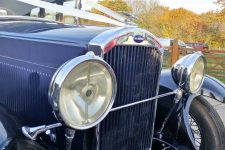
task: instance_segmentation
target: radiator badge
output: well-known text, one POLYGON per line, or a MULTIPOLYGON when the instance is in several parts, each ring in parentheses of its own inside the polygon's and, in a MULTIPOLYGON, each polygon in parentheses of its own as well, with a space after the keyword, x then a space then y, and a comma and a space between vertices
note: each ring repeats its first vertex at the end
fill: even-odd
POLYGON ((134 37, 134 41, 137 43, 141 43, 145 40, 143 36, 141 35, 135 35, 134 37))

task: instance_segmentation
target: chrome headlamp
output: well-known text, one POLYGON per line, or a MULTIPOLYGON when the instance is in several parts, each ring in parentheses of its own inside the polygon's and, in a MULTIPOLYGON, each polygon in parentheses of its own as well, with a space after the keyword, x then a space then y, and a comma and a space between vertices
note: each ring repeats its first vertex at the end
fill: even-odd
POLYGON ((196 53, 185 56, 177 61, 174 65, 172 69, 172 76, 174 80, 178 85, 181 88, 187 92, 192 93, 196 93, 200 89, 205 77, 206 62, 205 58, 200 52, 196 52, 196 53))
POLYGON ((49 100, 51 104, 58 119, 65 122, 66 125, 72 128, 82 130, 90 128, 96 125, 106 117, 110 110, 114 102, 116 94, 117 87, 116 78, 114 73, 112 69, 101 57, 95 56, 93 52, 88 52, 87 54, 73 59, 67 62, 58 69, 53 77, 50 85, 49 94, 49 100))

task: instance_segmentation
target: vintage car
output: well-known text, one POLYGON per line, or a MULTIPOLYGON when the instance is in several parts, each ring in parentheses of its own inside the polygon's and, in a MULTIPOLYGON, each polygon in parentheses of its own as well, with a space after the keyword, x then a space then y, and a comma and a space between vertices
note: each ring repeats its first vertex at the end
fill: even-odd
MULTIPOLYGON (((1 16, 0 21, 0 124, 0 149, 9 150, 60 150, 81 149, 118 150, 181 149, 216 149, 221 150, 225 149, 225 135, 223 123, 215 110, 209 103, 208 99, 225 103, 225 85, 211 76, 205 75, 206 61, 203 55, 199 52, 185 56, 176 62, 171 70, 162 70, 163 50, 160 43, 153 34, 128 23, 108 18, 108 23, 112 20, 112 24, 125 25, 121 27, 102 27, 78 25, 70 25, 48 20, 23 16, 1 16)), ((102 16, 81 11, 37 0, 33 1, 19 0, 35 7, 49 8, 61 13, 65 12, 77 17, 90 18, 89 15, 94 15, 93 20, 102 21, 107 20, 102 16), (80 12, 75 14, 72 12, 80 12)), ((109 15, 110 11, 105 9, 109 15)), ((1 8, 5 8, 2 3, 1 8)))

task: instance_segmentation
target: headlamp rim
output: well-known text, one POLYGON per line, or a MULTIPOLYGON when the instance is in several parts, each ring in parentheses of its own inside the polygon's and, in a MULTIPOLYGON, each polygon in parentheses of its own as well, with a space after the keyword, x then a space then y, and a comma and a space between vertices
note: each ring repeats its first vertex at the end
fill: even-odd
POLYGON ((206 72, 206 61, 205 56, 204 58, 202 54, 201 56, 197 58, 191 67, 190 73, 188 78, 189 80, 189 84, 188 82, 189 86, 188 90, 189 88, 189 92, 193 94, 193 93, 197 93, 200 89, 204 81, 206 72), (203 70, 203 74, 201 82, 198 87, 197 89, 193 90, 191 88, 191 76, 193 72, 194 67, 199 59, 202 59, 204 65, 203 68, 204 66, 203 70))
POLYGON ((206 60, 204 56, 201 52, 195 52, 197 53, 187 55, 178 60, 173 66, 171 71, 172 75, 173 78, 175 82, 178 86, 178 87, 182 89, 186 92, 192 94, 193 94, 197 93, 200 89, 204 81, 205 77, 206 69, 206 60), (191 83, 190 78, 192 74, 192 71, 198 59, 202 59, 203 61, 204 66, 203 73, 203 78, 198 88, 198 89, 192 91, 190 88, 191 83))
POLYGON ((85 130, 95 126, 101 122, 107 115, 110 111, 114 103, 116 95, 117 89, 117 83, 115 74, 111 66, 100 57, 95 55, 94 54, 93 52, 89 52, 85 55, 83 55, 72 59, 66 62, 60 67, 57 70, 53 76, 49 87, 48 98, 50 104, 51 104, 55 116, 58 120, 59 121, 63 123, 67 126, 78 130, 85 130), (94 122, 90 124, 83 126, 78 126, 67 123, 64 119, 59 107, 59 98, 62 86, 62 85, 64 81, 68 75, 75 67, 84 62, 96 62, 104 66, 110 74, 112 82, 112 94, 109 105, 108 106, 102 115, 98 117, 98 119, 94 122))

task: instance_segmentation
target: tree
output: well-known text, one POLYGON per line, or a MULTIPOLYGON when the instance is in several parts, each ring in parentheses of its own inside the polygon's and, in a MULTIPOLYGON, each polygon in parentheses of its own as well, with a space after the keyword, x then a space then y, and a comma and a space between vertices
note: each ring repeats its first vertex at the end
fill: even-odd
POLYGON ((149 11, 150 9, 154 9, 155 7, 159 6, 159 4, 158 0, 126 0, 127 4, 132 8, 132 13, 136 15, 149 11))
POLYGON ((224 8, 225 8, 225 0, 217 0, 216 3, 219 4, 224 8))
POLYGON ((166 32, 162 27, 162 21, 164 16, 169 10, 168 8, 160 6, 157 6, 157 7, 149 9, 147 9, 139 14, 138 13, 138 18, 136 22, 141 28, 144 28, 159 36, 162 36, 164 32, 165 34, 166 32))
POLYGON ((223 12, 210 12, 200 15, 194 13, 183 8, 169 10, 168 8, 161 6, 157 6, 146 11, 141 13, 140 12, 137 22, 139 26, 148 30, 160 37, 177 38, 186 42, 197 42, 208 43, 211 48, 225 48, 225 16, 223 12))
POLYGON ((204 38, 207 43, 209 43, 210 46, 216 48, 225 48, 225 15, 222 11, 220 12, 209 12, 201 15, 201 16, 204 20, 204 21, 207 25, 207 29, 204 30, 205 34, 205 36, 204 38))
POLYGON ((114 11, 120 11, 131 12, 132 10, 131 8, 125 1, 121 0, 102 0, 104 1, 100 1, 99 4, 104 6, 114 11))
MULTIPOLYGON (((223 10, 215 12, 209 12, 202 14, 195 14, 194 12, 187 10, 183 8, 169 10, 171 9, 160 5, 157 0, 125 0, 127 1, 119 0, 104 0, 99 3, 106 7, 115 11, 124 11, 133 13, 138 16, 136 22, 139 27, 144 28, 148 30, 159 37, 177 38, 186 42, 199 42, 206 43, 212 48, 225 48, 225 7, 223 10)), ((109 25, 85 20, 81 20, 87 24, 102 25, 109 25)), ((106 15, 94 9, 93 8, 92 12, 98 13, 102 15, 106 15)), ((224 5, 224 0, 218 0, 217 3, 224 5)))

